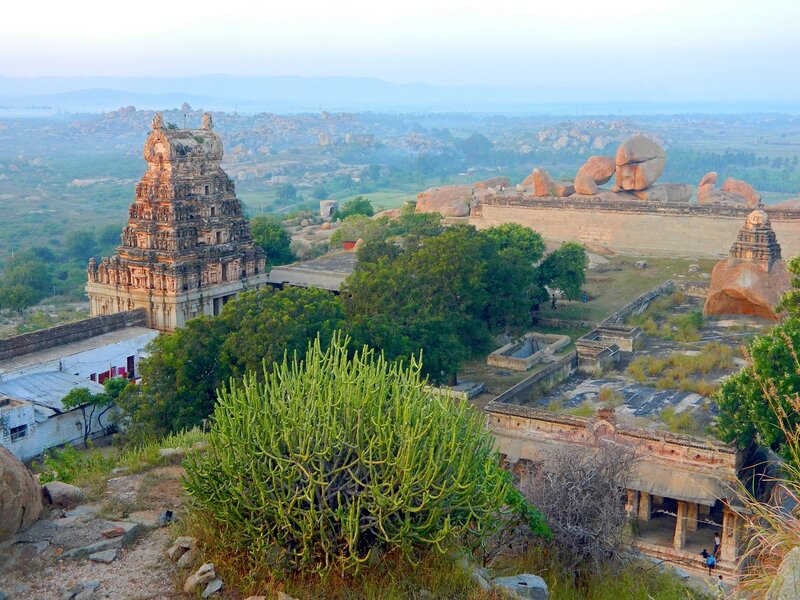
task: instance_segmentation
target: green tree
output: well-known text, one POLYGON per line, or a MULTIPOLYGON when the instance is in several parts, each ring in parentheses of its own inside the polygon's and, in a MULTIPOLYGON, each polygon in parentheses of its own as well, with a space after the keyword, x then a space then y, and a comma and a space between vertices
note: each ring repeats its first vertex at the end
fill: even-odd
POLYGON ((267 288, 243 294, 234 301, 227 304, 220 318, 229 332, 221 348, 221 360, 227 364, 226 371, 237 377, 241 377, 248 371, 254 371, 259 375, 263 374, 262 363, 269 369, 274 363, 283 361, 284 353, 304 352, 310 341, 318 336, 326 345, 334 332, 344 325, 344 310, 338 297, 324 290, 288 287, 277 292, 267 288))
POLYGON ((36 305, 42 298, 42 294, 31 288, 20 284, 16 284, 8 285, 0 285, 0 308, 12 310, 20 314, 28 307, 36 305))
POLYGON ((482 134, 476 133, 463 140, 459 140, 456 144, 461 151, 472 161, 479 161, 486 160, 493 148, 493 144, 482 134))
POLYGON ((719 408, 717 430, 722 440, 745 448, 754 442, 780 452, 785 449, 786 437, 780 424, 782 420, 791 427, 800 427, 800 415, 792 408, 791 399, 800 394, 800 372, 797 365, 797 351, 800 347, 800 316, 792 316, 763 335, 757 336, 747 349, 751 364, 723 381, 714 398, 719 408))
POLYGON ((561 290, 567 299, 576 300, 580 297, 581 289, 585 281, 585 271, 588 264, 588 257, 583 246, 575 242, 564 242, 560 248, 550 253, 542 262, 539 267, 540 281, 549 287, 561 290))
POLYGON ((507 223, 487 228, 483 233, 492 241, 499 252, 511 250, 518 250, 530 263, 538 263, 544 254, 545 246, 542 236, 528 227, 523 226, 516 223, 507 223))
POLYGON ((250 220, 251 233, 254 241, 266 254, 267 263, 273 266, 287 264, 293 262, 297 259, 290 247, 291 237, 279 221, 273 217, 265 216, 257 216, 250 220))
POLYGON ((75 258, 86 260, 92 256, 96 248, 97 241, 93 230, 82 229, 70 232, 66 237, 65 244, 69 255, 75 258))
POLYGON ((183 327, 172 333, 160 335, 148 345, 149 356, 141 360, 139 366, 141 385, 130 386, 119 396, 118 401, 133 436, 161 436, 200 424, 213 410, 217 388, 230 377, 228 361, 222 361, 220 357, 222 345, 228 332, 226 323, 220 318, 200 317, 191 320, 183 327))
POLYGON ((293 201, 297 199, 297 190, 294 185, 288 183, 277 186, 276 191, 276 196, 279 201, 286 203, 293 201))
POLYGON ((800 316, 800 255, 791 259, 788 264, 788 269, 792 276, 792 288, 782 296, 780 307, 786 310, 791 316, 800 316))
POLYGON ((192 454, 186 461, 185 486, 205 520, 209 519, 222 547, 240 556, 250 568, 267 566, 322 573, 332 570, 353 571, 383 552, 396 550, 407 556, 416 548, 434 548, 443 552, 464 532, 482 539, 494 529, 511 490, 507 474, 500 468, 490 435, 483 427, 483 418, 465 403, 431 395, 421 377, 418 361, 405 366, 389 363, 366 347, 350 356, 346 341, 336 336, 328 348, 315 341, 302 362, 297 358, 286 361, 259 383, 252 375, 220 394, 206 452, 192 454))
POLYGON ((324 186, 318 183, 312 190, 311 194, 314 199, 319 200, 323 200, 327 198, 329 194, 328 189, 324 186))
POLYGON ((374 209, 370 200, 367 199, 362 196, 358 196, 343 203, 341 207, 336 210, 332 216, 334 220, 339 219, 343 220, 352 215, 364 215, 370 218, 374 213, 374 209))
POLYGON ((3 276, 0 280, 0 307, 20 312, 26 308, 35 305, 46 296, 52 293, 53 282, 50 265, 39 257, 36 252, 30 250, 21 252, 7 259, 3 276))
POLYGON ((104 383, 105 392, 93 393, 87 388, 83 387, 72 389, 62 400, 62 406, 69 411, 78 407, 81 411, 83 424, 83 436, 84 446, 88 447, 89 438, 94 432, 93 428, 96 415, 98 425, 103 429, 107 429, 107 425, 103 424, 102 417, 115 406, 115 402, 124 389, 129 385, 129 381, 121 377, 109 378, 104 383))

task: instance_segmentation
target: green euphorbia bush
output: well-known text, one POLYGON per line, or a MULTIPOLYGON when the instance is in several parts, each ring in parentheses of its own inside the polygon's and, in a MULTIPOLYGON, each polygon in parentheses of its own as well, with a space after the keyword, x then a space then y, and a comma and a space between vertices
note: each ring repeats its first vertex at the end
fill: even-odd
POLYGON ((251 565, 325 572, 333 568, 350 571, 384 551, 398 549, 409 556, 412 549, 429 546, 442 550, 460 534, 474 541, 491 532, 511 490, 510 477, 499 467, 490 436, 483 428, 481 416, 464 403, 430 393, 420 375, 420 364, 414 360, 408 365, 389 363, 366 347, 351 355, 347 348, 348 340, 336 335, 328 348, 321 348, 318 340, 310 346, 304 360, 288 359, 265 374, 263 383, 251 374, 221 393, 212 419, 208 451, 188 457, 184 483, 196 508, 211 520, 227 550, 248 555, 251 565))

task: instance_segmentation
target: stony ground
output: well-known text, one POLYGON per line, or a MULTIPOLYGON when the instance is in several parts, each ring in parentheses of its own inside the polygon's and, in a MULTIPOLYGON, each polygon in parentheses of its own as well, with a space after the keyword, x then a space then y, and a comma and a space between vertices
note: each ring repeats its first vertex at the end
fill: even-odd
POLYGON ((29 529, 0 544, 0 589, 10 599, 60 600, 72 596, 68 590, 94 590, 78 598, 105 599, 149 599, 190 597, 180 591, 180 578, 173 564, 165 558, 165 552, 175 535, 170 527, 157 527, 156 521, 159 514, 166 509, 173 510, 179 519, 181 512, 180 466, 167 466, 132 475, 121 475, 110 480, 101 498, 68 510, 53 509, 29 529), (116 550, 116 557, 109 565, 92 561, 87 558, 63 558, 72 551, 105 540, 101 533, 119 523, 136 523, 133 538, 124 542, 125 546, 116 550))

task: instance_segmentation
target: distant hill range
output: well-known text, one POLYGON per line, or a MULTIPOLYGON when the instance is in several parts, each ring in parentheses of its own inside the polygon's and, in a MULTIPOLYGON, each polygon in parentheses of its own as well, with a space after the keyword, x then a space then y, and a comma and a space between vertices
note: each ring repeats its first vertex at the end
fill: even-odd
POLYGON ((523 114, 594 114, 723 113, 766 112, 800 113, 800 103, 771 101, 702 102, 638 101, 623 98, 599 99, 580 89, 541 89, 503 84, 450 87, 425 84, 396 84, 372 78, 330 77, 245 77, 222 75, 207 75, 181 78, 143 77, 53 77, 17 78, 0 76, 0 116, 51 114, 60 112, 79 113, 104 112, 131 105, 141 109, 165 109, 179 107, 183 102, 208 110, 248 113, 267 112, 288 113, 329 111, 342 112, 469 112, 523 114))

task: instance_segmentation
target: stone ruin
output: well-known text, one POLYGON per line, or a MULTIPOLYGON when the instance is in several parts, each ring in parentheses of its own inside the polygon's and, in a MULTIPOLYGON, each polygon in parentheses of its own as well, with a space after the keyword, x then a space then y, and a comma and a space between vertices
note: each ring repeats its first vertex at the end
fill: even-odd
POLYGON ((487 365, 517 371, 526 371, 540 363, 552 363, 555 359, 553 355, 569 345, 571 341, 569 336, 537 333, 527 333, 522 337, 507 344, 489 354, 487 358, 487 365))
POLYGON ((791 288, 791 276, 781 256, 781 249, 770 223, 769 215, 760 206, 750 213, 729 252, 729 257, 718 262, 712 271, 709 290, 704 307, 704 315, 749 315, 774 320, 779 320, 776 308, 783 294, 791 288))
MULTIPOLYGON (((643 135, 636 135, 620 144, 614 157, 598 155, 591 156, 579 169, 573 181, 554 180, 544 168, 535 168, 518 186, 512 187, 507 177, 499 177, 470 185, 446 186, 428 189, 418 195, 416 210, 420 212, 438 212, 447 217, 469 217, 473 207, 481 203, 481 199, 487 195, 507 192, 542 198, 592 199, 610 202, 688 203, 694 195, 695 186, 683 183, 656 183, 666 166, 666 155, 663 148, 655 141, 643 135), (610 182, 614 178, 612 188, 599 187, 610 182)), ((755 206, 760 202, 760 194, 744 181, 728 178, 719 189, 716 188, 717 174, 713 172, 703 176, 698 188, 698 204, 742 205, 755 206)))

